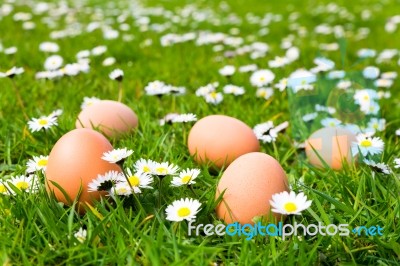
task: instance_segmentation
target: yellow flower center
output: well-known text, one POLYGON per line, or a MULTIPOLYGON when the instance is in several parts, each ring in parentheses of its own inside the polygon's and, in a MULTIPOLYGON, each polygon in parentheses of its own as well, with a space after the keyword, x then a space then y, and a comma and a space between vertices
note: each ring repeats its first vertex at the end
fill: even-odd
POLYGON ((117 194, 125 194, 129 191, 124 187, 122 187, 117 190, 117 194))
POLYGON ((161 175, 166 175, 167 173, 167 169, 164 167, 160 167, 156 169, 156 172, 161 175))
POLYGON ((38 166, 42 167, 47 166, 48 160, 46 159, 41 159, 37 162, 38 166))
POLYGON ((38 123, 43 126, 48 124, 48 121, 45 119, 39 119, 38 123))
POLYGON ((217 95, 217 93, 215 92, 211 92, 210 95, 213 99, 216 99, 217 95))
POLYGON ((15 185, 18 189, 23 190, 25 190, 29 188, 29 184, 25 181, 20 181, 15 185))
POLYGON ((373 124, 373 128, 376 129, 378 129, 379 125, 377 124, 373 124))
POLYGON ((143 167, 143 172, 147 173, 151 172, 151 171, 150 167, 146 166, 143 167))
POLYGON ((7 189, 5 185, 4 184, 0 184, 0 193, 6 193, 7 191, 7 189))
POLYGON ((187 217, 191 213, 190 209, 186 207, 183 207, 179 209, 178 212, 178 216, 181 217, 187 217))
POLYGON ((297 210, 297 207, 295 203, 289 202, 284 205, 284 209, 289 213, 294 212, 297 210))
POLYGON ((372 146, 372 142, 370 140, 366 139, 366 140, 361 141, 360 145, 363 147, 368 147, 372 146))
POLYGON ((139 186, 140 182, 140 179, 136 176, 130 176, 128 179, 131 186, 135 187, 139 186))
POLYGON ((369 99, 369 95, 366 95, 362 98, 366 101, 370 100, 369 99))
POLYGON ((266 96, 266 91, 263 90, 259 92, 259 96, 264 97, 266 96))
POLYGON ((265 81, 265 77, 261 76, 263 77, 260 77, 260 81, 265 81))
POLYGON ((192 178, 191 176, 184 176, 185 177, 182 177, 181 181, 183 181, 181 182, 185 184, 189 183, 192 178))

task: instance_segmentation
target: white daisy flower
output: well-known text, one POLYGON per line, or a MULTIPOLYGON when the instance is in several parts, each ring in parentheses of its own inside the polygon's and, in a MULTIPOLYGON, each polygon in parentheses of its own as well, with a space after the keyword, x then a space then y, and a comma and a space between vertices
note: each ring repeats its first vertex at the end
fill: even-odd
POLYGON ((179 167, 174 165, 175 164, 170 164, 167 162, 163 162, 161 163, 155 163, 152 174, 153 173, 155 175, 162 176, 171 175, 175 175, 179 169, 179 167))
POLYGON ((192 122, 197 121, 197 117, 196 115, 192 113, 187 113, 189 114, 181 114, 177 115, 172 118, 172 123, 181 123, 192 122))
POLYGON ((256 135, 257 139, 263 142, 264 143, 270 143, 276 141, 276 139, 278 135, 277 133, 274 129, 274 125, 272 121, 267 121, 267 122, 260 124, 256 125, 253 129, 254 134, 256 135))
POLYGON ((123 174, 119 172, 115 171, 109 171, 102 175, 98 174, 97 178, 92 180, 88 185, 88 190, 89 192, 102 191, 110 191, 110 190, 117 182, 120 178, 124 178, 123 174))
POLYGON ((48 161, 49 156, 45 156, 41 155, 39 156, 35 156, 27 162, 27 168, 26 172, 28 173, 32 173, 38 171, 42 171, 43 173, 46 169, 46 168, 48 161))
POLYGON ((300 215, 302 211, 310 207, 312 202, 311 200, 307 200, 307 196, 302 192, 296 195, 296 193, 292 191, 289 193, 286 191, 272 195, 272 199, 270 202, 272 208, 272 212, 279 213, 287 215, 300 215))
POLYGON ((63 62, 63 58, 61 56, 57 55, 52 55, 45 60, 44 67, 46 70, 50 70, 50 71, 59 69, 62 66, 63 62))
POLYGON ((0 181, 0 194, 7 195, 11 194, 10 193, 10 189, 6 182, 4 182, 0 181))
POLYGON ((173 123, 173 119, 181 114, 175 113, 170 113, 166 115, 161 119, 160 118, 159 123, 162 127, 163 126, 167 123, 167 124, 171 124, 173 123))
POLYGON ((260 98, 264 98, 266 100, 270 99, 274 93, 273 89, 269 87, 265 88, 258 88, 256 92, 256 96, 260 98))
POLYGON ((278 89, 280 90, 278 91, 282 91, 281 92, 285 90, 287 86, 288 82, 288 79, 286 78, 282 78, 284 79, 281 79, 278 83, 273 86, 278 89))
POLYGON ((94 56, 98 56, 105 53, 107 51, 107 47, 105 46, 96 46, 98 47, 94 47, 91 51, 91 54, 94 56))
POLYGON ((318 112, 328 112, 326 113, 332 114, 336 113, 336 109, 332 107, 323 106, 318 104, 315 105, 315 110, 318 112))
POLYGON ((362 105, 360 106, 360 110, 367 115, 377 115, 380 109, 380 108, 379 104, 376 101, 372 101, 368 104, 362 105))
POLYGON ((208 84, 206 85, 201 87, 197 89, 195 94, 197 95, 195 96, 201 97, 199 96, 203 96, 203 97, 215 91, 215 90, 218 85, 212 84, 208 84))
POLYGON ((206 102, 209 103, 216 105, 222 102, 223 100, 223 95, 222 93, 213 91, 213 92, 210 93, 205 95, 204 97, 206 102))
POLYGON ((358 50, 357 54, 358 56, 358 57, 362 58, 375 57, 376 55, 376 51, 372 49, 363 48, 363 49, 358 50))
POLYGON ((285 57, 281 57, 277 56, 272 60, 269 60, 268 62, 268 66, 271 68, 279 68, 284 66, 290 63, 289 59, 285 57))
POLYGON ((77 60, 78 59, 82 59, 87 58, 90 56, 90 51, 88 50, 83 50, 79 51, 76 55, 77 60))
MULTIPOLYGON (((22 176, 17 176, 12 178, 6 181, 10 184, 11 184, 21 191, 23 191, 29 193, 34 193, 38 191, 39 187, 38 179, 36 175, 31 175, 27 176, 21 175, 22 176)), ((10 189, 11 194, 15 194, 15 191, 11 189, 11 191, 10 189)))
POLYGON ((304 115, 302 118, 304 122, 308 122, 314 120, 318 115, 318 113, 316 112, 312 112, 314 113, 309 113, 304 115))
POLYGON ((85 109, 87 107, 92 105, 96 102, 102 101, 101 100, 101 99, 94 97, 84 97, 83 102, 81 105, 81 109, 85 109))
POLYGON ((392 79, 392 80, 396 78, 397 78, 398 74, 396 73, 398 72, 392 71, 388 72, 385 72, 381 74, 381 78, 384 79, 392 79))
POLYGON ((128 157, 133 154, 134 151, 126 148, 121 148, 117 149, 114 149, 110 151, 106 152, 104 152, 102 157, 100 158, 111 163, 118 163, 121 161, 122 161, 128 157))
POLYGON ((399 136, 400 136, 400 129, 397 129, 395 132, 396 135, 399 136))
POLYGON ((201 203, 198 200, 194 199, 186 198, 184 199, 176 200, 166 208, 166 219, 170 221, 172 221, 179 222, 184 220, 191 221, 195 220, 196 216, 196 215, 200 210, 201 203))
POLYGON ((373 132, 377 131, 381 131, 385 130, 386 121, 385 119, 371 118, 367 125, 368 128, 372 129, 373 132))
POLYGON ((232 94, 236 96, 241 95, 243 95, 245 92, 244 88, 242 87, 230 84, 223 86, 223 92, 226 94, 232 94))
POLYGON ((115 64, 116 60, 114 57, 107 57, 107 58, 103 60, 102 65, 105 66, 110 66, 114 64, 115 64))
POLYGON ((339 120, 335 118, 324 118, 321 122, 322 126, 327 127, 336 127, 342 124, 342 121, 339 120))
POLYGON ((141 172, 149 174, 152 174, 157 163, 149 159, 150 160, 148 160, 141 158, 142 159, 137 160, 134 165, 135 170, 141 172))
POLYGON ((173 177, 173 179, 171 182, 171 186, 175 186, 176 187, 184 185, 189 185, 197 183, 195 181, 195 180, 200 173, 200 170, 198 169, 187 169, 181 172, 180 172, 178 176, 173 177))
MULTIPOLYGON (((131 195, 133 191, 131 187, 129 186, 128 182, 119 182, 121 183, 116 183, 116 185, 111 189, 110 194, 111 197, 115 198, 116 195, 121 196, 127 196, 131 195)), ((140 189, 139 192, 137 193, 140 193, 140 189)))
POLYGON ((374 170, 379 173, 382 173, 388 175, 392 173, 392 171, 388 165, 383 163, 377 163, 371 160, 364 159, 364 163, 368 165, 374 170))
POLYGON ((74 236, 80 243, 84 243, 87 237, 87 230, 82 228, 80 228, 76 233, 75 231, 74 236))
POLYGON ((367 108, 368 108, 374 100, 378 100, 379 98, 378 94, 374 90, 370 89, 364 89, 360 90, 357 90, 353 97, 356 103, 363 107, 363 106, 367 108))
POLYGON ((371 137, 370 135, 366 134, 360 134, 356 136, 357 142, 353 142, 351 148, 353 156, 359 153, 359 150, 364 157, 368 155, 368 154, 373 155, 383 153, 384 143, 379 137, 371 137))
POLYGON ((57 117, 63 114, 63 110, 61 109, 56 109, 56 110, 49 114, 49 116, 57 117))
POLYGON ((114 70, 109 74, 109 78, 113 80, 122 81, 124 76, 124 72, 120 69, 116 69, 114 70))
POLYGON ((47 130, 53 126, 54 126, 58 125, 56 116, 42 116, 39 118, 33 118, 29 121, 28 122, 28 126, 32 133, 33 132, 39 131, 43 129, 47 130))
POLYGON ((42 42, 39 46, 39 50, 43 52, 47 52, 51 53, 52 52, 54 53, 59 51, 59 47, 57 43, 51 42, 42 42))
POLYGON ((169 94, 170 91, 168 87, 165 83, 157 80, 152 82, 151 82, 144 88, 147 95, 160 95, 169 94))
POLYGON ((291 73, 287 81, 287 86, 293 90, 295 92, 297 92, 301 90, 309 90, 313 89, 313 85, 312 85, 316 80, 316 75, 309 71, 304 69, 299 69, 291 73))
POLYGON ((336 87, 340 89, 345 90, 351 87, 352 83, 351 81, 347 80, 341 80, 337 83, 336 87))
POLYGON ((395 158, 394 160, 395 166, 393 167, 397 168, 400 168, 400 158, 395 158))
POLYGON ((345 77, 346 73, 345 71, 341 70, 333 70, 331 71, 327 74, 327 78, 330 79, 343 79, 345 77))
POLYGON ((270 70, 266 69, 261 69, 263 70, 260 70, 253 72, 250 78, 250 81, 253 86, 258 87, 262 87, 270 83, 274 80, 275 76, 270 70))
POLYGON ((153 183, 153 179, 148 173, 140 172, 140 171, 133 173, 128 167, 126 170, 127 175, 126 178, 124 176, 119 179, 121 183, 125 182, 127 183, 129 181, 128 187, 129 185, 134 191, 134 193, 141 193, 140 187, 141 188, 145 188, 152 189, 152 188, 149 184, 153 183))
POLYGON ((227 65, 223 67, 224 68, 219 69, 219 73, 223 76, 231 76, 235 73, 236 69, 234 66, 230 65, 227 65))
POLYGON ((369 67, 364 68, 363 73, 362 71, 363 76, 367 79, 375 79, 379 76, 380 72, 379 68, 371 66, 367 66, 369 67))
POLYGON ((14 76, 22 74, 24 71, 25 70, 21 67, 14 67, 16 66, 13 67, 7 71, 3 73, 4 72, 0 72, 0 78, 8 77, 9 78, 13 78, 14 76))
POLYGON ((381 79, 383 78, 375 80, 374 85, 379 88, 390 88, 393 84, 393 80, 389 79, 381 79))
POLYGON ((253 64, 249 64, 251 65, 246 65, 239 67, 239 72, 244 73, 249 72, 253 72, 257 70, 258 69, 257 65, 253 64))
POLYGON ((15 54, 18 50, 18 48, 14 46, 6 48, 3 50, 4 54, 8 55, 15 54))
POLYGON ((179 87, 170 85, 166 85, 165 90, 172 94, 177 95, 182 95, 186 93, 186 88, 184 87, 179 87))

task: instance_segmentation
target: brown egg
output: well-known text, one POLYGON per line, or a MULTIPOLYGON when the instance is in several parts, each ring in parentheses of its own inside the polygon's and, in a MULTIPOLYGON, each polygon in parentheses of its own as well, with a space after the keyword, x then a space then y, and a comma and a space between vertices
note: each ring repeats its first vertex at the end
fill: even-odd
POLYGON ((113 137, 117 138, 128 132, 129 132, 138 126, 138 118, 134 111, 127 106, 119 102, 108 100, 103 100, 94 103, 91 105, 83 109, 79 115, 76 122, 76 128, 89 128, 98 129, 108 137, 113 137))
POLYGON ((88 184, 100 174, 104 174, 111 170, 122 172, 118 165, 107 162, 101 158, 104 152, 112 150, 113 148, 109 141, 101 134, 91 129, 76 129, 69 132, 60 138, 54 146, 50 153, 45 173, 46 179, 46 188, 48 192, 54 192, 56 199, 68 205, 68 202, 61 191, 52 182, 57 183, 60 187, 64 189, 69 198, 73 200, 77 197, 81 186, 83 188, 79 198, 79 212, 84 212, 83 204, 86 202, 92 204, 94 200, 99 200, 101 193, 97 192, 88 192, 88 184))
POLYGON ((341 169, 343 166, 343 162, 345 161, 350 164, 354 161, 351 152, 351 148, 352 142, 356 142, 356 137, 353 133, 348 130, 341 128, 337 128, 327 127, 318 130, 313 133, 308 139, 305 143, 305 149, 307 157, 311 164, 318 167, 324 167, 323 160, 330 168, 337 170, 341 169))
POLYGON ((241 121, 232 117, 221 115, 212 115, 200 119, 192 128, 188 137, 188 145, 189 151, 196 161, 201 164, 211 162, 217 167, 220 168, 224 165, 226 166, 241 155, 251 152, 256 152, 260 150, 259 143, 251 128, 241 121))
MULTIPOLYGON (((253 218, 258 217, 262 217, 269 218, 270 210, 270 201, 273 194, 285 191, 288 191, 288 182, 284 171, 279 163, 272 157, 264 153, 256 152, 243 155, 236 159, 224 172, 218 184, 216 194, 216 199, 225 190, 222 200, 217 207, 216 211, 218 218, 222 219, 227 223, 238 222, 242 224, 249 223, 254 225, 253 218)), ((279 219, 279 215, 273 214, 279 219)))

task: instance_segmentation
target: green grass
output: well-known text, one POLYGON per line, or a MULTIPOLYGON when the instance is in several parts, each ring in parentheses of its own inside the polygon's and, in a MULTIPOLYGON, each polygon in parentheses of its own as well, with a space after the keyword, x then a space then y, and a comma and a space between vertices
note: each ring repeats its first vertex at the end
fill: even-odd
MULTIPOLYGON (((351 227, 380 225, 385 229, 382 237, 357 236, 345 237, 336 236, 290 237, 283 241, 279 238, 258 236, 249 241, 237 236, 188 237, 186 222, 174 223, 165 220, 165 207, 174 200, 185 197, 196 197, 203 205, 195 223, 220 223, 215 214, 215 189, 222 172, 214 172, 196 164, 185 147, 191 124, 159 126, 158 119, 171 112, 195 113, 199 118, 218 113, 235 117, 252 126, 271 119, 277 124, 290 119, 287 93, 276 91, 273 97, 267 101, 255 97, 255 88, 250 85, 249 74, 237 73, 232 77, 231 83, 246 87, 246 94, 240 97, 225 95, 221 105, 212 106, 194 95, 196 88, 217 80, 222 86, 230 82, 218 74, 218 69, 228 64, 238 66, 255 63, 261 68, 268 68, 268 60, 284 55, 284 50, 279 47, 282 39, 291 33, 295 36, 293 44, 301 49, 300 59, 283 68, 273 70, 276 82, 300 67, 311 68, 313 59, 320 54, 335 61, 337 70, 358 71, 369 65, 374 65, 374 59, 359 61, 355 53, 361 48, 371 48, 380 51, 387 48, 399 49, 398 33, 390 34, 383 31, 386 18, 400 13, 400 1, 339 1, 340 5, 355 15, 353 22, 334 14, 314 14, 319 1, 248 1, 232 1, 230 11, 218 11, 219 1, 197 1, 199 7, 214 10, 216 18, 226 18, 231 11, 243 20, 249 11, 259 16, 269 12, 282 15, 282 21, 270 23, 268 36, 257 36, 261 26, 244 21, 239 25, 213 25, 206 21, 193 25, 174 25, 170 31, 180 33, 201 30, 228 32, 233 27, 240 28, 240 37, 255 36, 255 40, 268 43, 272 49, 265 58, 253 60, 246 55, 214 61, 219 54, 212 51, 212 45, 196 46, 190 42, 162 48, 158 40, 165 33, 139 32, 131 16, 125 21, 133 27, 128 33, 135 36, 134 41, 103 40, 99 31, 56 40, 65 62, 73 62, 78 51, 104 44, 109 48, 104 55, 92 58, 90 73, 55 80, 34 80, 34 74, 42 69, 46 54, 38 51, 39 43, 49 40, 50 29, 40 22, 43 15, 34 15, 35 29, 27 32, 21 28, 22 22, 13 22, 12 15, 19 11, 29 12, 30 7, 16 4, 14 13, 0 19, 1 41, 4 47, 17 46, 19 50, 15 55, 0 54, 0 72, 15 66, 25 67, 25 73, 14 78, 16 85, 22 96, 28 117, 39 117, 61 107, 64 111, 58 127, 46 133, 29 133, 26 120, 19 106, 10 79, 0 79, 0 179, 25 173, 25 163, 34 155, 48 155, 57 140, 65 133, 73 129, 84 96, 94 96, 104 99, 117 99, 117 84, 107 76, 115 68, 119 67, 125 71, 123 101, 139 115, 139 127, 135 133, 119 140, 111 140, 114 147, 128 147, 136 152, 126 163, 127 167, 141 157, 161 161, 169 161, 183 168, 201 168, 202 173, 194 187, 195 196, 189 189, 168 187, 169 178, 164 181, 162 207, 157 206, 158 188, 139 196, 141 207, 125 208, 121 202, 102 201, 84 215, 78 215, 72 207, 61 206, 42 189, 34 195, 0 196, 0 265, 209 265, 213 263, 234 265, 400 265, 400 189, 399 172, 386 176, 373 172, 365 165, 350 166, 340 171, 313 168, 302 160, 303 152, 294 148, 290 129, 273 144, 262 144, 262 150, 276 158, 285 170, 294 191, 303 190, 313 202, 311 208, 295 219, 299 223, 348 223, 351 227), (371 32, 366 39, 358 41, 350 33, 342 40, 346 45, 346 51, 320 51, 317 44, 337 42, 333 35, 315 35, 313 28, 324 21, 331 25, 346 24, 349 32, 356 32, 359 27, 369 27, 371 32), (188 93, 183 96, 165 96, 161 99, 143 94, 146 83, 157 79, 178 86, 186 86, 188 93), (299 13, 298 23, 306 28, 310 34, 303 38, 297 37, 297 31, 290 31, 288 16, 294 11, 299 13), (81 227, 88 228, 88 238, 82 245, 72 235, 81 227), (106 56, 115 56, 117 64, 110 67, 100 66, 106 56), (360 12, 367 8, 372 11, 371 21, 360 20, 360 12), (141 43, 148 38, 153 40, 153 45, 142 48, 141 43)), ((394 132, 400 127, 400 96, 398 79, 390 90, 392 97, 381 101, 382 115, 387 121, 387 130, 378 134, 386 142, 382 161, 391 164, 400 153, 399 137, 394 132)), ((193 1, 146 1, 146 5, 153 6, 160 5, 171 11, 178 10, 193 1)), ((379 65, 380 71, 398 71, 397 56, 395 60, 379 65)), ((113 25, 117 28, 116 17, 123 12, 126 2, 117 0, 117 13, 105 15, 114 19, 113 25)), ((86 5, 110 12, 107 1, 89 1, 86 5)), ((77 18, 84 26, 90 21, 90 15, 77 12, 77 18)), ((152 22, 164 23, 166 19, 152 16, 152 22)), ((68 24, 61 18, 56 29, 63 28, 68 24)))

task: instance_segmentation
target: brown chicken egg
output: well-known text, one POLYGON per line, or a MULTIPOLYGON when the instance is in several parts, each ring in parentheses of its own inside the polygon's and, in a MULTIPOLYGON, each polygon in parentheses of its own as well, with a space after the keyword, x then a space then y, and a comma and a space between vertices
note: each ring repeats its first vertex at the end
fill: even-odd
POLYGON ((188 138, 188 145, 189 151, 196 161, 201 164, 210 162, 217 167, 220 168, 224 165, 226 166, 241 155, 251 152, 256 152, 260 150, 259 143, 252 129, 240 120, 232 117, 221 115, 211 115, 198 120, 190 131, 188 138))
MULTIPOLYGON (((241 156, 232 162, 223 174, 218 184, 216 194, 216 199, 224 192, 222 200, 216 208, 216 213, 218 218, 222 219, 227 223, 239 222, 241 224, 249 223, 254 224, 254 218, 261 217, 269 218, 270 210, 270 201, 273 194, 285 191, 288 191, 288 181, 284 171, 280 164, 272 157, 264 153, 258 152, 253 152, 241 156)), ((281 216, 273 214, 277 217, 281 216)))
POLYGON ((113 137, 117 138, 128 132, 129 132, 138 126, 138 118, 134 111, 126 105, 119 102, 108 100, 102 100, 93 103, 93 104, 83 109, 79 115, 76 122, 76 128, 89 128, 98 129, 108 137, 113 137))
POLYGON ((305 145, 305 149, 307 157, 310 163, 315 166, 320 167, 324 167, 324 162, 333 169, 338 170, 343 167, 343 162, 350 164, 354 161, 354 159, 351 153, 351 148, 352 142, 356 142, 356 136, 350 131, 346 129, 340 128, 326 127, 316 131, 306 140, 305 145))
POLYGON ((101 134, 91 129, 75 129, 62 136, 53 147, 49 156, 47 167, 45 172, 46 180, 46 188, 49 193, 54 193, 56 199, 68 205, 68 201, 60 189, 54 183, 61 187, 72 201, 76 199, 79 193, 80 189, 82 189, 81 193, 78 199, 78 206, 80 213, 84 212, 83 204, 87 203, 92 204, 94 200, 100 200, 101 192, 88 192, 88 184, 100 174, 102 175, 111 170, 120 172, 122 171, 118 165, 107 162, 101 158, 104 152, 112 150, 113 148, 109 141, 101 134))

